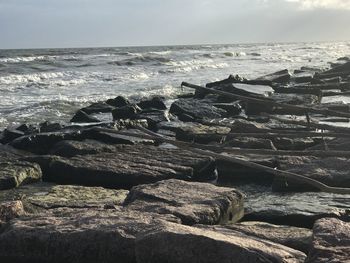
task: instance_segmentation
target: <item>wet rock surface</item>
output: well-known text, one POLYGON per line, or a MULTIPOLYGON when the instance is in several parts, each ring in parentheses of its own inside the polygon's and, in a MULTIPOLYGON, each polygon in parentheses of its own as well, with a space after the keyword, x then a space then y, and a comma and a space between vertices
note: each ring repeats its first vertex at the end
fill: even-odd
POLYGON ((218 187, 207 183, 195 183, 176 180, 166 180, 153 184, 136 186, 131 189, 125 201, 124 206, 139 211, 145 211, 163 214, 171 214, 181 219, 182 223, 187 225, 200 224, 218 224, 228 222, 237 222, 243 215, 243 197, 241 193, 231 188, 218 187))

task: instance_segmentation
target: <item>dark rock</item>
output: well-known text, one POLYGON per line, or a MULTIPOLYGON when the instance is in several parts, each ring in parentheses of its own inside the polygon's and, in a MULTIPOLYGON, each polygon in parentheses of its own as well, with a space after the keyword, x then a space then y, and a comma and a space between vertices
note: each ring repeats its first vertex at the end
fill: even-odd
POLYGON ((225 110, 217 108, 211 105, 200 100, 192 99, 180 99, 176 101, 171 105, 169 112, 175 115, 187 114, 187 115, 191 116, 196 119, 213 118, 219 118, 226 115, 227 113, 225 110))
POLYGON ((161 122, 165 122, 169 121, 169 119, 167 113, 163 110, 156 110, 158 109, 152 110, 153 109, 149 110, 144 110, 139 114, 138 114, 136 118, 139 119, 143 119, 147 120, 148 125, 149 129, 154 130, 156 130, 157 126, 157 124, 161 122))
POLYGON ((106 102, 107 104, 112 106, 115 107, 123 107, 129 105, 130 103, 125 97, 121 96, 117 96, 116 98, 112 99, 108 99, 106 102))
POLYGON ((114 120, 125 119, 134 119, 139 112, 141 112, 141 109, 136 105, 131 105, 131 104, 129 105, 114 109, 112 112, 113 118, 114 120))
POLYGON ((227 117, 234 116, 240 114, 242 110, 242 106, 238 103, 240 102, 236 102, 232 103, 214 103, 213 106, 224 110, 227 112, 227 116, 224 117, 227 117))
POLYGON ((8 162, 0 162, 0 190, 9 189, 20 186, 18 185, 34 182, 40 180, 42 176, 42 172, 39 165, 27 162, 19 161, 12 161, 8 162))
POLYGON ((158 229, 141 236, 136 241, 136 254, 137 262, 148 262, 157 263, 164 262, 165 258, 169 262, 175 263, 178 262, 202 262, 200 263, 219 262, 225 263, 234 262, 243 262, 247 263, 260 262, 304 262, 306 255, 299 251, 268 241, 248 236, 237 232, 225 233, 225 234, 207 229, 203 229, 175 224, 168 223, 166 226, 160 226, 158 229))
POLYGON ((324 263, 349 262, 350 254, 350 223, 341 221, 342 220, 326 218, 328 219, 321 219, 316 222, 313 229, 313 237, 312 246, 307 259, 306 262, 311 263, 324 263))
POLYGON ((161 220, 162 218, 175 221, 176 219, 169 216, 163 216, 120 209, 60 209, 52 209, 44 214, 32 215, 13 220, 3 227, 0 236, 0 261, 4 263, 21 262, 35 262, 39 263, 50 262, 56 263, 60 262, 75 263, 116 262, 135 263, 135 239, 146 232, 158 227, 167 222, 161 220))
POLYGON ((88 114, 99 113, 101 113, 112 112, 112 111, 115 107, 112 106, 106 103, 102 102, 98 102, 90 105, 81 109, 84 112, 88 114))
MULTIPOLYGON (((349 159, 333 157, 324 158, 303 156, 304 157, 280 157, 278 160, 279 169, 298 174, 314 179, 327 185, 337 187, 350 187, 350 166, 349 159)), ((317 190, 313 187, 291 179, 286 179, 276 178, 273 183, 272 187, 274 191, 304 191, 317 190)))
POLYGON ((18 138, 24 135, 24 132, 18 130, 10 129, 5 129, 2 133, 1 143, 4 144, 5 144, 9 143, 17 138, 18 138))
POLYGON ((167 108, 163 101, 163 100, 165 100, 160 97, 153 97, 153 98, 148 100, 144 100, 142 101, 137 104, 141 109, 153 109, 166 110, 167 108))
POLYGON ((71 122, 83 123, 100 122, 100 120, 94 117, 88 115, 88 114, 81 110, 79 110, 73 117, 70 121, 71 122))
POLYGON ((195 118, 187 114, 179 114, 178 117, 179 120, 185 122, 195 122, 195 118))
POLYGON ((244 222, 236 224, 231 224, 220 226, 196 226, 198 227, 202 227, 205 229, 212 229, 215 231, 222 233, 229 233, 233 230, 250 236, 257 237, 264 240, 268 240, 303 252, 307 254, 311 245, 311 241, 312 231, 308 229, 289 226, 283 225, 275 225, 263 222, 256 222, 252 221, 250 222, 244 222))
POLYGON ((350 61, 348 62, 342 63, 342 64, 335 67, 327 71, 323 72, 322 73, 322 74, 337 73, 345 73, 350 74, 350 61))
POLYGON ((261 130, 265 130, 269 128, 266 125, 251 121, 244 120, 240 120, 236 119, 238 120, 233 120, 233 121, 231 124, 230 122, 231 132, 236 133, 251 133, 260 132, 261 130))
POLYGON ((22 202, 20 201, 8 201, 6 202, 0 202, 0 222, 3 221, 5 221, 6 222, 18 217, 25 215, 25 213, 22 202))
POLYGON ((54 145, 59 142, 63 140, 67 140, 78 139, 80 138, 80 132, 62 132, 46 133, 42 133, 24 136, 18 138, 10 143, 10 145, 17 149, 19 149, 38 154, 47 154, 54 145))
POLYGON ((206 183, 199 183, 187 182, 173 179, 158 182, 154 184, 142 185, 136 186, 131 189, 125 201, 124 205, 129 208, 134 210, 150 212, 162 214, 171 214, 181 219, 182 223, 187 225, 200 224, 217 224, 238 221, 243 215, 243 197, 241 193, 232 188, 219 187, 206 183))
POLYGON ((284 84, 289 82, 291 78, 291 75, 287 69, 286 69, 274 73, 263 76, 256 79, 254 80, 259 81, 265 81, 270 83, 270 85, 273 83, 277 83, 284 84))
POLYGON ((168 149, 145 145, 118 145, 115 152, 111 153, 102 153, 91 155, 78 156, 71 158, 61 158, 50 160, 46 181, 68 184, 75 184, 91 186, 103 186, 111 188, 119 188, 128 189, 136 185, 149 183, 153 183, 160 180, 175 178, 189 180, 211 180, 215 175, 215 160, 209 157, 198 155, 186 151, 174 149, 168 149))
POLYGON ((291 80, 297 83, 308 83, 312 81, 314 76, 314 74, 313 72, 305 71, 302 71, 298 72, 293 72, 296 73, 292 76, 291 80))
POLYGON ((298 151, 308 149, 308 148, 318 144, 319 143, 315 140, 311 138, 287 138, 280 136, 282 137, 276 137, 272 139, 272 141, 275 147, 280 150, 294 150, 298 151))
POLYGON ((257 138, 247 137, 235 137, 235 139, 231 139, 225 143, 227 144, 225 145, 229 146, 247 149, 266 149, 277 150, 270 139, 257 138))
MULTIPOLYGON (((310 94, 281 94, 275 93, 269 97, 275 101, 275 102, 287 104, 296 105, 312 104, 316 104, 320 102, 320 100, 319 96, 314 95, 310 94)), ((284 114, 281 108, 278 112, 280 114, 284 114)), ((289 112, 290 114, 290 110, 289 108, 289 112)), ((288 112, 288 110, 284 111, 288 112)), ((289 114, 288 113, 284 113, 287 114, 289 114)))
POLYGON ((64 128, 64 126, 62 124, 58 123, 54 123, 47 121, 44 122, 39 125, 40 127, 40 132, 55 132, 60 130, 64 128))
POLYGON ((245 194, 245 215, 242 221, 260 221, 280 225, 287 225, 311 229, 315 221, 321 218, 338 218, 346 221, 350 221, 349 210, 350 212, 350 195, 338 194, 332 194, 321 192, 289 193, 272 193, 270 187, 257 186, 242 185, 236 188, 240 190, 245 194))

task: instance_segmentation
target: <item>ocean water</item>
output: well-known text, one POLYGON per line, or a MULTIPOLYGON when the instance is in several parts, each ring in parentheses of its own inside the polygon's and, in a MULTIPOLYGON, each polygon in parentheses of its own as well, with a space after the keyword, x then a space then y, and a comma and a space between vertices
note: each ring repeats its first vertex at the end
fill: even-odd
POLYGON ((160 95, 171 98, 185 91, 180 88, 180 82, 185 81, 200 84, 227 78, 229 74, 238 74, 248 78, 252 78, 286 68, 291 70, 306 66, 329 68, 328 62, 334 62, 337 58, 350 55, 350 42, 337 42, 335 43, 299 43, 277 44, 248 44, 180 46, 144 47, 90 48, 76 49, 0 50, 0 129, 22 123, 37 123, 45 120, 56 121, 68 121, 76 110, 90 103, 122 95, 134 98, 139 98, 155 95, 160 95))

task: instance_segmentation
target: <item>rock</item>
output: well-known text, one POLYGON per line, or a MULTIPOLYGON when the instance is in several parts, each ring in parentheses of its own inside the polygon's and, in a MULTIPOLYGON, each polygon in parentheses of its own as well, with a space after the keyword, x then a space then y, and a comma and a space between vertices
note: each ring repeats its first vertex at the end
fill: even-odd
POLYGON ((137 238, 136 243, 136 254, 137 262, 150 262, 155 263, 167 261, 172 263, 179 262, 199 262, 203 263, 210 262, 220 262, 224 263, 235 262, 243 262, 247 263, 254 262, 304 262, 306 255, 301 252, 272 242, 250 237, 237 232, 228 234, 223 234, 219 232, 169 223, 165 226, 161 226, 156 230, 143 235, 137 238))
MULTIPOLYGON (((275 93, 269 97, 275 101, 275 102, 294 105, 315 104, 318 104, 320 101, 320 97, 316 95, 310 94, 296 94, 275 93)), ((286 109, 280 108, 282 109, 277 108, 273 110, 278 114, 290 114, 290 109, 286 109)))
POLYGON ((344 222, 340 220, 332 218, 328 218, 326 219, 321 219, 316 222, 313 229, 313 239, 311 248, 306 262, 311 263, 326 263, 345 262, 349 262, 350 256, 350 222, 344 222))
POLYGON ((182 223, 187 225, 200 224, 217 224, 238 221, 243 215, 243 197, 241 193, 232 188, 219 187, 206 183, 195 183, 172 179, 158 182, 154 184, 142 185, 136 186, 131 189, 123 205, 134 210, 163 214, 171 214, 181 219, 182 223))
POLYGON ((305 150, 313 146, 318 144, 319 143, 315 140, 311 138, 290 138, 280 137, 276 137, 271 139, 275 147, 280 150, 293 150, 298 151, 305 150))
POLYGON ((270 85, 273 83, 277 83, 284 84, 289 82, 291 78, 291 75, 287 69, 286 69, 274 73, 263 76, 256 79, 254 80, 257 81, 265 81, 270 83, 270 85))
POLYGON ((145 119, 147 122, 149 128, 153 130, 156 130, 157 128, 157 124, 161 122, 169 122, 168 114, 163 110, 151 109, 147 109, 149 110, 144 110, 135 117, 138 119, 145 119))
POLYGON ((41 154, 47 154, 54 145, 59 142, 63 140, 69 140, 80 139, 80 132, 76 131, 66 132, 41 133, 30 135, 20 137, 10 143, 10 145, 17 149, 24 150, 32 153, 41 154))
POLYGON ((216 177, 215 170, 216 167, 214 159, 206 156, 202 156, 191 152, 175 149, 169 149, 145 145, 116 145, 116 150, 112 153, 101 153, 92 155, 76 156, 72 158, 57 158, 47 160, 42 162, 43 170, 46 166, 48 170, 45 177, 46 181, 68 184, 76 184, 90 186, 102 186, 110 188, 119 188, 128 189, 135 185, 151 183, 161 180, 174 178, 188 180, 210 180, 216 177))
POLYGON ((233 122, 228 124, 230 126, 231 130, 231 132, 236 133, 250 133, 261 132, 261 130, 265 130, 269 128, 266 125, 251 121, 235 119, 235 120, 231 121, 233 122))
POLYGON ((294 72, 294 74, 291 79, 293 81, 296 83, 309 83, 313 80, 315 72, 305 71, 300 71, 298 72, 294 72))
POLYGON ((227 144, 225 145, 229 146, 247 149, 267 149, 276 150, 276 148, 270 139, 257 138, 247 137, 235 137, 235 139, 231 139, 225 143, 227 144))
POLYGON ((192 99, 180 99, 176 101, 171 105, 169 112, 175 115, 187 114, 187 115, 191 116, 196 119, 211 118, 219 118, 226 115, 227 113, 225 110, 217 108, 211 105, 200 100, 192 99))
POLYGON ((108 99, 106 102, 107 104, 117 108, 126 106, 130 104, 130 103, 125 97, 121 96, 117 96, 116 98, 112 99, 108 99))
POLYGON ((335 67, 327 71, 321 73, 321 74, 338 73, 345 73, 350 74, 350 61, 348 62, 342 63, 342 64, 335 67))
MULTIPOLYGON (((304 156, 300 157, 294 156, 296 157, 280 157, 278 160, 279 169, 298 174, 314 179, 327 185, 337 187, 350 187, 350 166, 349 159, 344 158, 330 157, 325 158, 304 156)), ((272 187, 274 191, 304 191, 317 190, 313 187, 290 179, 285 179, 275 178, 272 187)))
POLYGON ((308 229, 289 226, 283 225, 275 225, 263 222, 256 222, 252 221, 250 222, 244 222, 236 224, 231 224, 220 226, 195 226, 197 227, 201 227, 205 229, 212 229, 215 231, 222 233, 229 233, 233 230, 250 236, 257 237, 264 240, 268 240, 303 252, 307 254, 309 250, 311 242, 312 231, 308 229))
POLYGON ((85 112, 87 114, 100 113, 113 112, 111 111, 115 108, 114 107, 106 103, 102 102, 98 102, 90 105, 81 109, 81 111, 85 112))
POLYGON ((31 215, 13 220, 3 227, 0 236, 0 261, 4 263, 17 262, 51 262, 55 263, 62 262, 72 263, 119 262, 132 263, 136 262, 135 255, 135 239, 144 233, 158 227, 166 222, 160 219, 177 220, 168 216, 164 216, 125 210, 120 208, 112 209, 61 209, 53 209, 43 214, 31 215))
POLYGON ((10 201, 6 202, 0 202, 0 222, 3 221, 5 221, 6 222, 18 217, 19 217, 26 214, 25 213, 22 202, 20 201, 10 201))
POLYGON ((40 132, 55 132, 60 130, 64 128, 64 126, 63 125, 59 123, 55 123, 47 121, 44 122, 39 125, 39 128, 40 132))
POLYGON ((231 103, 214 103, 213 105, 214 107, 222 109, 226 111, 227 112, 227 116, 225 117, 229 117, 234 116, 240 114, 242 110, 242 106, 238 103, 240 102, 235 102, 231 103))
POLYGON ((346 221, 350 221, 349 210, 350 212, 350 195, 336 194, 332 194, 321 192, 289 193, 276 193, 272 192, 269 186, 264 187, 255 185, 242 185, 235 187, 245 194, 245 215, 242 221, 261 221, 279 225, 287 225, 306 228, 311 228, 316 220, 327 217, 338 218, 346 221))
POLYGON ((350 139, 348 138, 337 138, 339 139, 334 139, 330 141, 328 141, 324 143, 318 144, 314 146, 308 148, 308 150, 323 150, 342 151, 348 151, 346 150, 350 149, 350 139))
POLYGON ((114 109, 112 112, 113 118, 114 120, 125 119, 135 119, 137 113, 141 112, 141 109, 136 105, 131 105, 131 104, 129 105, 114 109))
POLYGON ((153 98, 148 100, 144 100, 138 103, 137 105, 142 109, 153 109, 166 110, 167 108, 163 101, 164 100, 160 97, 153 97, 153 98))
POLYGON ((9 189, 20 186, 18 185, 34 182, 40 180, 42 176, 42 173, 39 165, 27 162, 19 161, 11 161, 9 162, 0 162, 0 190, 9 189))
POLYGON ((70 121, 71 122, 83 123, 100 122, 100 120, 94 117, 88 115, 88 114, 81 110, 79 110, 73 117, 70 121))
POLYGON ((18 130, 10 129, 6 129, 2 132, 1 136, 2 134, 0 141, 2 144, 6 144, 9 143, 17 138, 18 138, 24 135, 24 132, 18 130))

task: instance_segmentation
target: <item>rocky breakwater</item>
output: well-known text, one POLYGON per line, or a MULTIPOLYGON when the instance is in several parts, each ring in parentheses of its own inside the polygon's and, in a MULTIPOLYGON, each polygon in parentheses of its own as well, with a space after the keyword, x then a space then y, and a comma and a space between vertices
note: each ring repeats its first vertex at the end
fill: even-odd
POLYGON ((139 101, 130 101, 121 96, 87 106, 77 111, 69 123, 56 123, 26 124, 5 129, 0 137, 0 262, 7 262, 345 262, 349 258, 350 184, 349 161, 350 128, 343 127, 350 117, 349 105, 342 103, 321 103, 324 97, 346 96, 350 86, 350 63, 343 58, 327 69, 302 68, 293 72, 285 70, 250 80, 237 76, 202 86, 184 83, 190 90, 167 107, 163 98, 155 97, 139 101))

